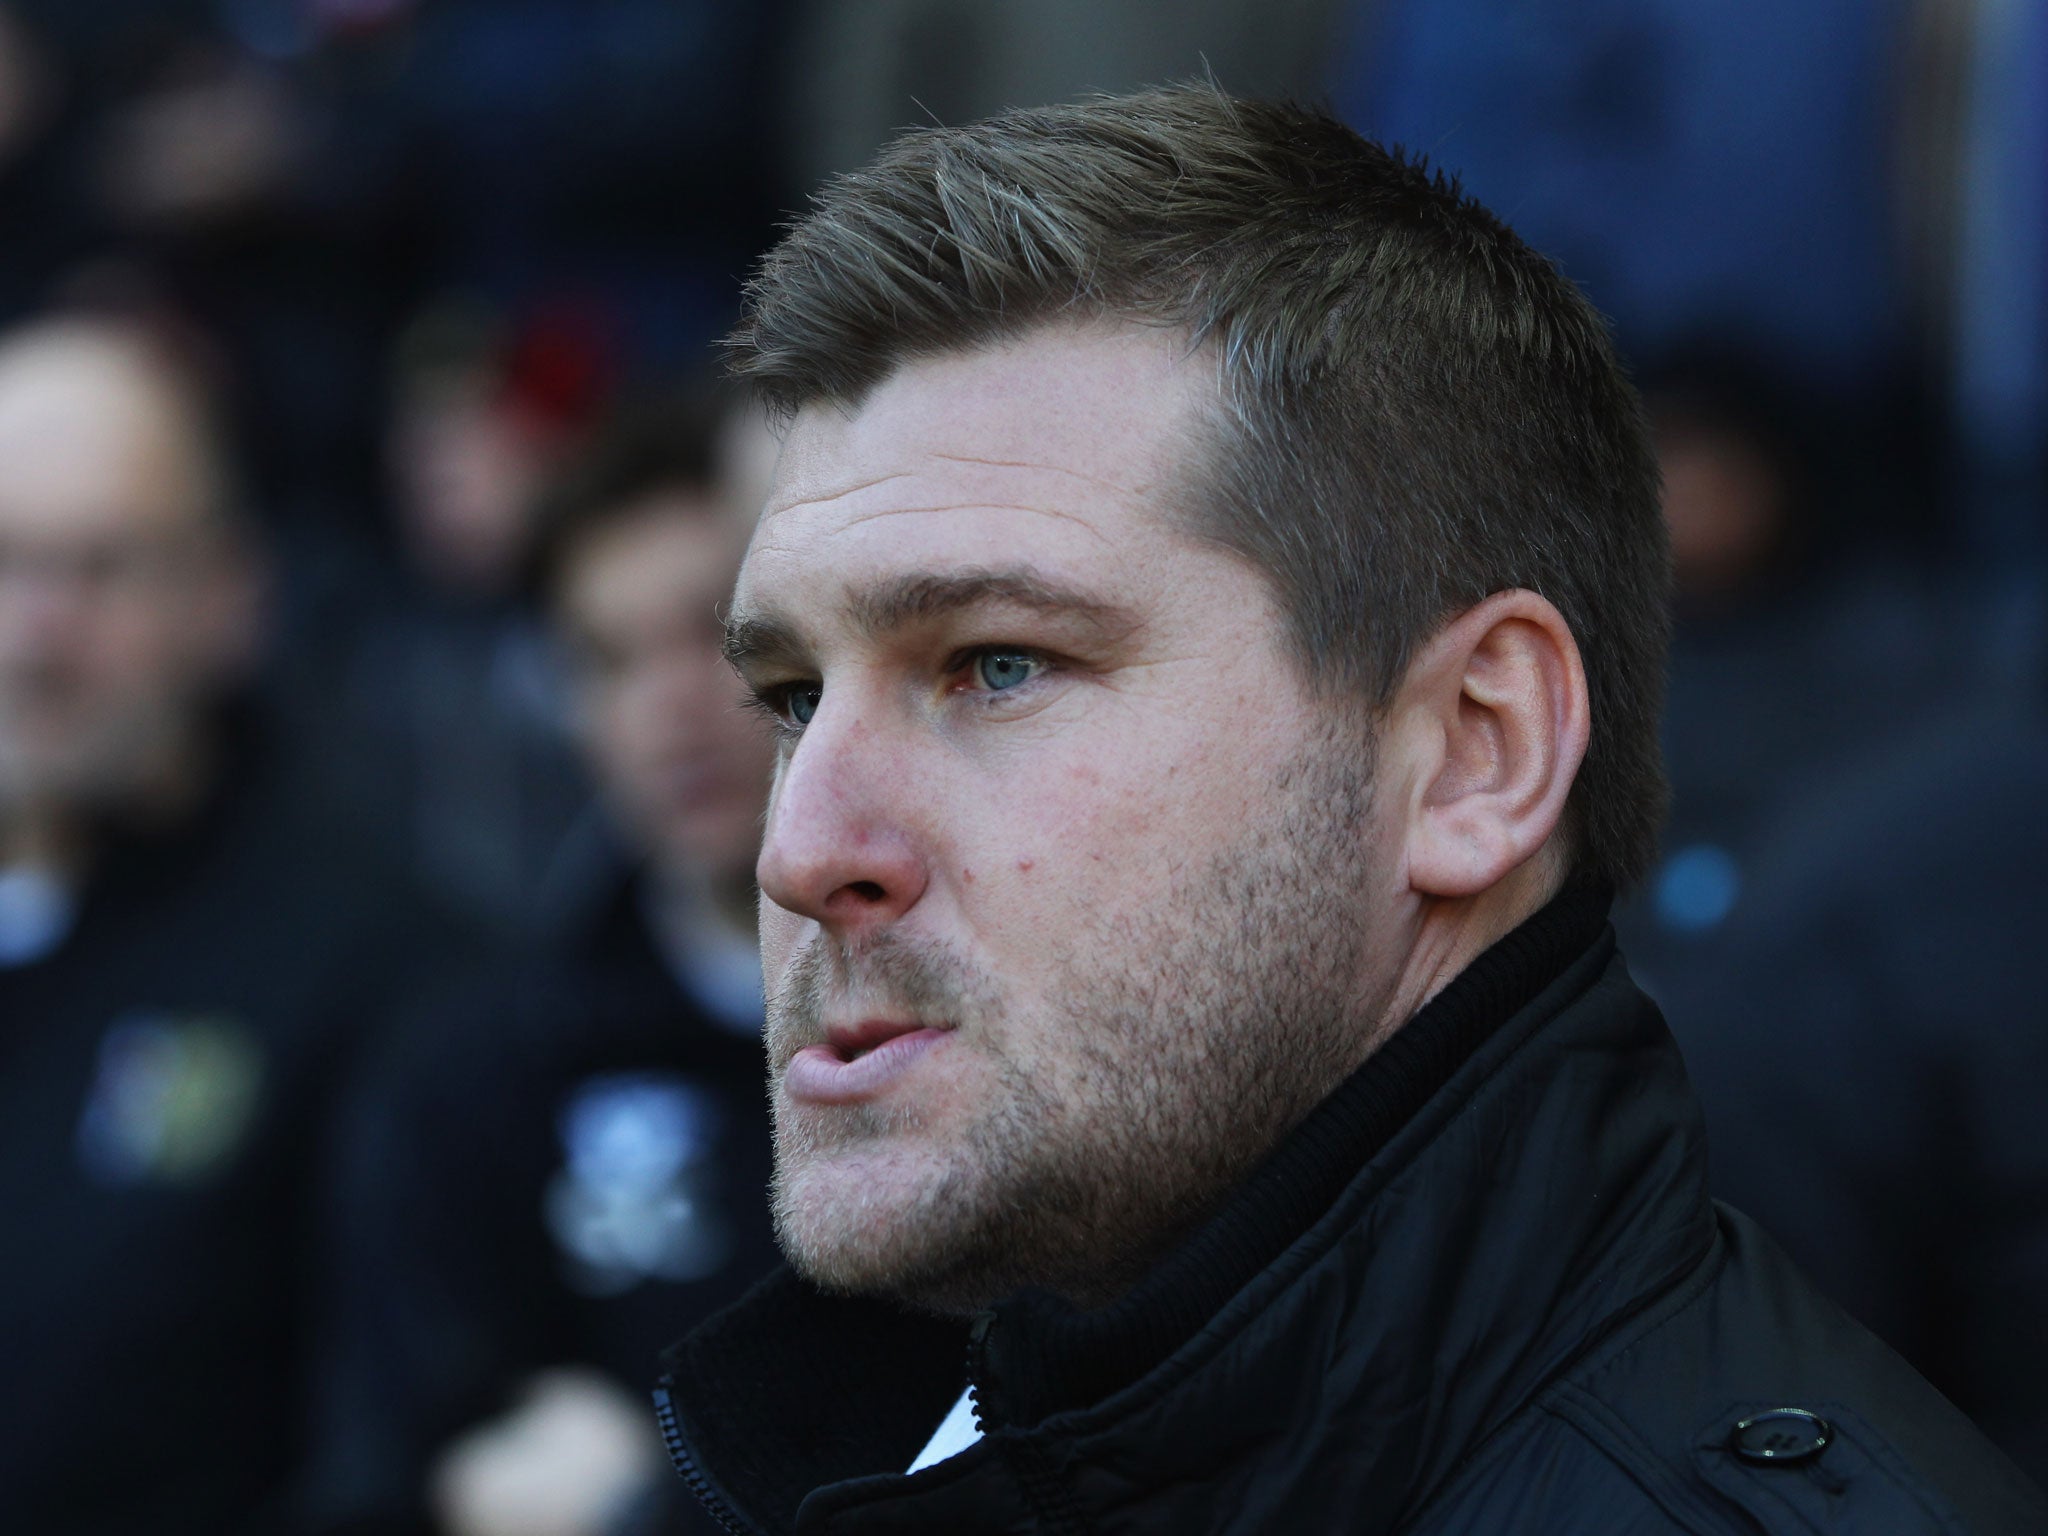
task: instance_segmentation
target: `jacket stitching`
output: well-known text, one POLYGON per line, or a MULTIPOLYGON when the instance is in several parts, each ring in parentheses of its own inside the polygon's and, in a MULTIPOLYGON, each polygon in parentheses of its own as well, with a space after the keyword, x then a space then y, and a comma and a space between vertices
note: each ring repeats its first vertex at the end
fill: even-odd
POLYGON ((1604 1334, 1592 1341, 1559 1376, 1575 1371, 1582 1376, 1587 1392, 1593 1379, 1616 1368, 1703 1300, 1726 1265, 1726 1249, 1714 1227, 1710 1210, 1707 1249, 1696 1262, 1697 1268, 1667 1293, 1630 1317, 1619 1318, 1604 1334))
POLYGON ((1001 1450, 1029 1505, 1052 1536, 1087 1536, 1094 1527, 1053 1465, 1047 1449, 1018 1436, 999 1441, 1001 1450))
POLYGON ((1596 1373, 1654 1334, 1706 1292, 1726 1260, 1709 1218, 1706 1238, 1696 1253, 1674 1269, 1674 1277, 1662 1292, 1652 1292, 1631 1309, 1609 1318, 1546 1378, 1533 1386, 1522 1404, 1458 1460, 1422 1502, 1425 1512, 1447 1497, 1494 1454, 1494 1446, 1537 1413, 1544 1411, 1545 1399, 1566 1384, 1576 1371, 1596 1373), (1589 1365, 1601 1350, 1619 1342, 1620 1352, 1609 1360, 1589 1365))
MULTIPOLYGON (((1573 1384, 1564 1384, 1543 1410, 1557 1419, 1643 1490, 1646 1496, 1675 1521, 1685 1524, 1688 1530, 1725 1532, 1733 1528, 1704 1509, 1698 1492, 1597 1396, 1573 1384)), ((1749 1531, 1761 1529, 1753 1519, 1744 1523, 1749 1531)))
MULTIPOLYGON (((1557 1390, 1557 1399, 1598 1405, 1605 1415, 1614 1412, 1592 1386, 1593 1381, 1618 1369, 1656 1336, 1703 1301, 1714 1279, 1726 1264, 1725 1246, 1716 1240, 1712 1260, 1671 1299, 1669 1310, 1626 1338, 1616 1340, 1612 1354, 1587 1363, 1582 1381, 1564 1381, 1557 1390)), ((1922 1511, 1938 1530, 1953 1531, 1958 1527, 1931 1505, 1889 1443, 1856 1414, 1844 1407, 1830 1403, 1824 1406, 1846 1420, 1854 1420, 1860 1432, 1858 1444, 1871 1461, 1922 1511)), ((1807 1531, 1817 1530, 1811 1521, 1777 1491, 1752 1476, 1744 1482, 1807 1531)), ((1657 1453, 1630 1432, 1630 1440, 1661 1467, 1657 1453)))
POLYGON ((1461 1486, 1508 1449, 1515 1437, 1550 1409, 1550 1401, 1562 1393, 1580 1391, 1569 1378, 1582 1368, 1596 1374, 1644 1341, 1683 1312, 1710 1287, 1726 1258, 1719 1245, 1710 1235, 1705 1252, 1693 1261, 1694 1271, 1683 1275, 1668 1292, 1654 1296, 1633 1312, 1618 1317, 1532 1391, 1524 1404, 1484 1437, 1452 1467, 1435 1490, 1425 1495, 1414 1519, 1426 1519, 1449 1503, 1461 1486), (1627 1339, 1614 1357, 1588 1367, 1587 1360, 1638 1323, 1642 1330, 1627 1339))

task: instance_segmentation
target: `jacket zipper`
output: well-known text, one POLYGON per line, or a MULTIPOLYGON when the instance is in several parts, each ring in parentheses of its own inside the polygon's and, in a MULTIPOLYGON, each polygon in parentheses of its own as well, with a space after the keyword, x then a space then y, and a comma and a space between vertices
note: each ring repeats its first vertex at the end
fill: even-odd
MULTIPOLYGON (((1006 1445, 1003 1453, 1029 1504, 1049 1531, 1083 1536, 1093 1527, 1075 1504, 1060 1477, 1046 1465, 1041 1451, 1023 1439, 1006 1445)), ((997 1316, 994 1311, 976 1313, 968 1330, 967 1373, 971 1407, 977 1429, 988 1436, 995 1411, 989 1408, 986 1393, 991 1384, 987 1367, 987 1340, 997 1316)))
POLYGON ((664 1377, 653 1393, 658 1422, 672 1463, 693 1494, 716 1523, 731 1536, 758 1536, 756 1530, 722 1500, 701 1469, 683 1437, 670 1389, 671 1380, 664 1377))
POLYGON ((985 1372, 986 1338, 995 1319, 993 1310, 985 1310, 975 1314, 970 1324, 966 1357, 966 1383, 971 1414, 977 1431, 985 1436, 989 1431, 983 1394, 985 1372))

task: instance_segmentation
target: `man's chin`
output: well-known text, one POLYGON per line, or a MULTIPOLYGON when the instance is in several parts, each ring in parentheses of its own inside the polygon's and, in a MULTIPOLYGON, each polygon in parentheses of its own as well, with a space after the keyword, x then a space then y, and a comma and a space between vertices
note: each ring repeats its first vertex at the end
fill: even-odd
POLYGON ((1011 1289, 997 1277, 992 1228, 958 1167, 921 1150, 866 1148, 785 1160, 775 1176, 774 1215, 777 1239, 793 1269, 819 1288, 832 1293, 875 1297, 938 1313, 961 1314, 977 1310, 1011 1289))

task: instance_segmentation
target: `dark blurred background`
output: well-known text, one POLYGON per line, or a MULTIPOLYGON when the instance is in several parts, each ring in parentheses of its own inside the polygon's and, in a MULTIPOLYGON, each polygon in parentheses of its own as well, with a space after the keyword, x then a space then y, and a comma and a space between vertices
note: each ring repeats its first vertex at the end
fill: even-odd
POLYGON ((710 606, 730 580, 773 441, 716 383, 714 350, 750 264, 822 177, 857 166, 898 128, 1206 73, 1233 92, 1309 98, 1457 176, 1593 296, 1644 388, 1664 463, 1679 595, 1667 738, 1675 794, 1662 866, 1616 913, 1628 954, 1685 1043, 1712 1122, 1716 1183, 2035 1472, 2048 1477, 2048 1014, 2032 965, 2048 925, 2048 0, 0 0, 0 1174, 17 1227, 0 1292, 0 1499, 21 1531, 620 1533, 694 1528, 642 1407, 656 1349, 768 1262, 748 882, 761 750, 716 659, 710 606))

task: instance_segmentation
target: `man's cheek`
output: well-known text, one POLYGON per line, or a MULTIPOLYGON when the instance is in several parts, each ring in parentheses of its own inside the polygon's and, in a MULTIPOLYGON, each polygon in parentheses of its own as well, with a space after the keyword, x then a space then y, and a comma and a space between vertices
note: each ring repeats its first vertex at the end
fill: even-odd
POLYGON ((772 995, 780 985, 806 930, 814 926, 808 920, 781 907, 763 893, 758 898, 758 926, 764 983, 772 995))

